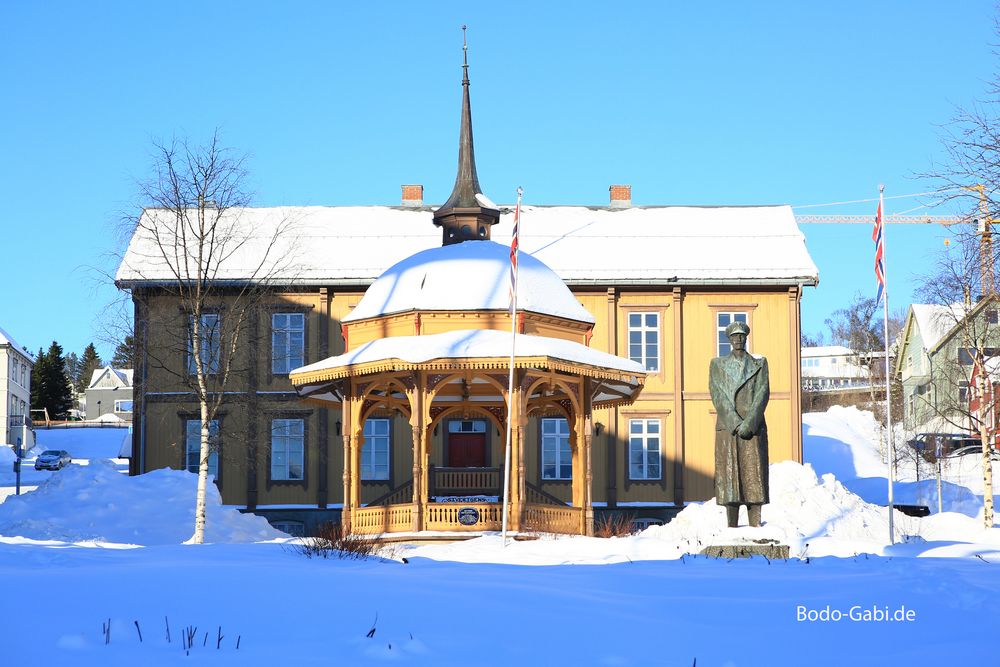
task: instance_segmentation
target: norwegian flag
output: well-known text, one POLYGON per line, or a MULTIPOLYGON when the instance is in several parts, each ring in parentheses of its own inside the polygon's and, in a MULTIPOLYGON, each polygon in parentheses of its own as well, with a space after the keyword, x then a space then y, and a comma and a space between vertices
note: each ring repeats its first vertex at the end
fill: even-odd
POLYGON ((516 306, 517 272, 518 264, 519 238, 519 217, 521 196, 519 192, 518 199, 514 214, 512 239, 510 249, 510 285, 509 289, 510 311, 511 317, 515 316, 516 306))
POLYGON ((875 258, 874 267, 877 284, 877 289, 876 306, 881 301, 885 287, 884 254, 884 247, 883 238, 884 230, 882 216, 882 205, 880 201, 878 206, 872 235, 872 239, 875 244, 875 258))

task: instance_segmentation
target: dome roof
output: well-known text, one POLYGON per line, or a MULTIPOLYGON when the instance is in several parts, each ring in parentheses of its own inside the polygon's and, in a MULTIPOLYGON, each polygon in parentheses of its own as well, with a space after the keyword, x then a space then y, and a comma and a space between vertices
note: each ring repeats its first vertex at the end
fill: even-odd
MULTIPOLYGON (((389 314, 413 311, 462 311, 507 310, 509 306, 510 261, 508 247, 491 241, 467 241, 462 243, 429 249, 412 255, 386 270, 368 289, 358 305, 343 321, 348 322, 389 314)), ((542 262, 523 251, 519 255, 518 292, 518 309, 594 324, 594 318, 577 300, 561 279, 542 262)))

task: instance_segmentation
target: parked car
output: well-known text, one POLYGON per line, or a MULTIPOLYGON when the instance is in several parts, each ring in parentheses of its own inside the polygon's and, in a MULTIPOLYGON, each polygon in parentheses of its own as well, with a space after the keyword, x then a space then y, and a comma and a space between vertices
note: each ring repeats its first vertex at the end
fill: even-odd
POLYGON ((68 452, 64 450, 48 450, 37 456, 34 466, 36 470, 48 469, 49 470, 58 470, 73 461, 68 452))
MULTIPOLYGON (((975 445, 971 445, 960 447, 942 458, 955 458, 970 455, 975 455, 982 456, 982 446, 978 441, 975 445)), ((996 460, 1000 460, 1000 453, 995 448, 991 452, 991 459, 996 460)))
POLYGON ((945 458, 960 449, 974 446, 981 447, 978 437, 960 433, 920 433, 906 443, 920 453, 925 460, 933 462, 938 454, 938 445, 940 445, 940 455, 945 458))

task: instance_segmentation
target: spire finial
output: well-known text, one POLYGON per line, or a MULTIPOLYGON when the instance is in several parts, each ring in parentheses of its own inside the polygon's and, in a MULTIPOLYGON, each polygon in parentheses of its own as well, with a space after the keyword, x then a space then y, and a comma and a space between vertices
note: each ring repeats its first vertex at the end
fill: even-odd
POLYGON ((490 240, 490 226, 499 223, 499 210, 482 193, 476 171, 472 125, 468 63, 467 25, 463 24, 463 66, 461 119, 459 141, 458 169, 453 190, 449 198, 434 214, 434 224, 443 227, 443 245, 472 240, 490 240))
POLYGON ((468 49, 466 33, 468 25, 464 24, 461 27, 463 34, 463 83, 468 83, 468 66, 467 53, 468 49))

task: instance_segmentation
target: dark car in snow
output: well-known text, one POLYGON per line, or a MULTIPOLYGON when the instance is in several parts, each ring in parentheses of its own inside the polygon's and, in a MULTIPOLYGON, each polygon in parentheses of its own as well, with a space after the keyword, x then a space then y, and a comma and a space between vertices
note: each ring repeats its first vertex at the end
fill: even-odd
POLYGON ((64 450, 46 450, 36 458, 34 466, 36 470, 48 469, 49 470, 58 470, 73 461, 68 452, 64 450))
POLYGON ((935 461, 937 456, 947 457, 958 450, 974 446, 981 446, 978 437, 958 433, 920 433, 906 443, 919 452, 927 461, 935 461))

